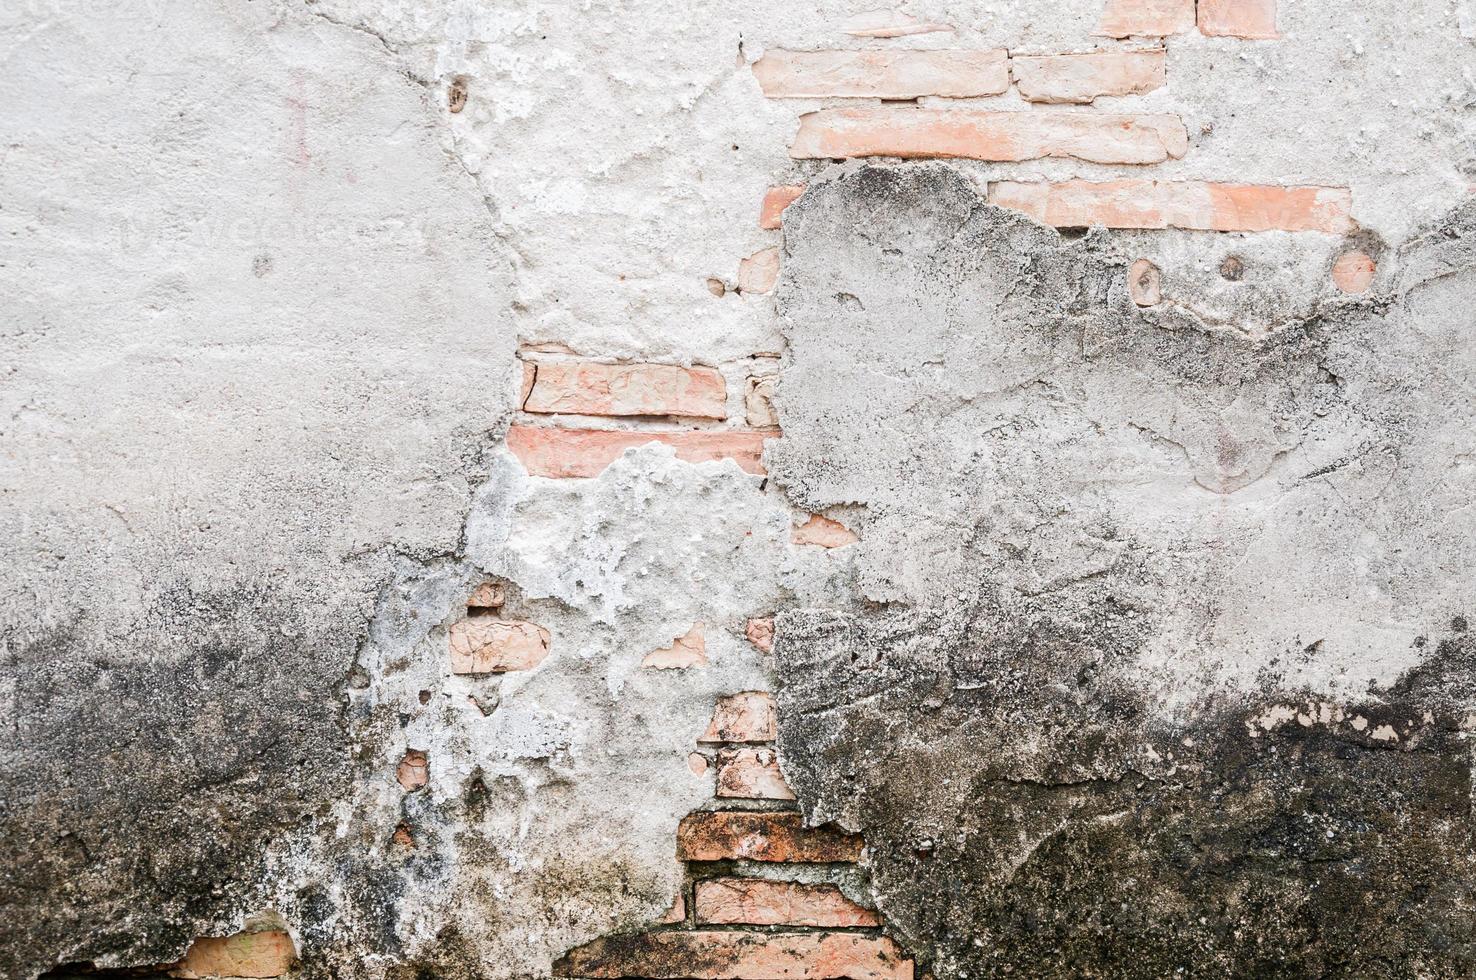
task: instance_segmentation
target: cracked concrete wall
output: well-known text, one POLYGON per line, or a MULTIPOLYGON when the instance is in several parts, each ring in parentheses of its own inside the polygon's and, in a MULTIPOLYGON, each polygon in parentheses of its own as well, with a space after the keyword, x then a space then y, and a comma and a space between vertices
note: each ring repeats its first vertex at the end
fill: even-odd
MULTIPOLYGON (((950 28, 888 40, 845 33, 872 2, 743 5, 375 0, 104 4, 33 0, 0 11, 0 90, 7 102, 0 221, 7 228, 5 440, 3 839, 16 859, 0 878, 0 973, 31 977, 64 962, 107 968, 174 962, 198 935, 228 935, 263 909, 291 935, 300 977, 545 976, 571 947, 658 920, 682 885, 673 829, 714 790, 688 758, 722 694, 775 690, 783 770, 807 819, 863 832, 867 874, 844 884, 935 975, 1462 975, 1470 973, 1469 694, 1468 348, 1476 88, 1468 4, 1281 4, 1274 43, 1183 34, 1164 41, 1167 85, 1089 109, 1179 115, 1191 149, 1151 168, 1151 178, 1348 188, 1351 232, 1055 231, 984 203, 1000 182, 1138 179, 1144 168, 1065 158, 874 166, 790 158, 798 116, 832 101, 765 99, 751 67, 770 50, 994 49, 1037 55, 1095 46, 1104 3, 908 2, 908 16, 950 28), (767 442, 768 477, 657 445, 637 448, 583 480, 530 475, 501 439, 508 423, 666 435, 671 419, 518 415, 519 354, 716 367, 729 415, 680 427, 720 437, 772 424, 742 405, 756 379, 773 391, 784 436, 767 442), (475 586, 506 583, 503 617, 548 629, 548 653, 532 670, 464 676, 448 669, 447 644, 475 586), (642 661, 702 623, 706 664, 668 672, 642 661), (1329 272, 1354 247, 1376 263, 1368 293, 1348 299, 1329 272), (766 187, 804 183, 781 234, 755 222, 766 187), (842 521, 861 541, 829 550, 794 532, 811 511, 842 521), (744 637, 749 620, 780 613, 772 658, 744 637), (1129 268, 1151 261, 1160 302, 1135 304, 1129 268), (772 296, 739 260, 778 255, 782 274, 772 296), (423 784, 396 779, 406 752, 424 753, 423 784)), ((962 105, 1025 112, 1017 89, 962 105)))
POLYGON ((863 513, 850 608, 792 610, 779 618, 776 668, 787 773, 812 817, 861 830, 870 843, 880 908, 938 975, 1259 975, 1456 976, 1470 971, 1473 949, 1465 898, 1472 884, 1470 736, 1476 703, 1468 627, 1471 585, 1462 557, 1473 534, 1465 417, 1474 358, 1467 311, 1476 291, 1476 208, 1469 204, 1388 258, 1390 288, 1373 298, 1308 305, 1301 319, 1259 340, 1137 307, 1128 296, 1129 252, 1104 232, 1073 241, 986 203, 951 170, 864 168, 811 188, 788 213, 781 303, 791 355, 784 377, 786 436, 771 455, 793 498, 813 510, 841 502, 863 513), (846 392, 880 392, 862 405, 846 392))
POLYGON ((452 154, 427 92, 388 64, 380 42, 286 4, 147 4, 18 4, 0 13, 1 87, 6 105, 0 220, 5 229, 4 535, 4 839, 7 847, 0 975, 23 977, 65 960, 123 964, 169 961, 196 935, 223 932, 262 904, 262 864, 272 844, 326 817, 325 805, 351 791, 341 692, 379 594, 397 564, 457 553, 472 490, 486 478, 484 456, 513 403, 510 265, 476 189, 452 154))

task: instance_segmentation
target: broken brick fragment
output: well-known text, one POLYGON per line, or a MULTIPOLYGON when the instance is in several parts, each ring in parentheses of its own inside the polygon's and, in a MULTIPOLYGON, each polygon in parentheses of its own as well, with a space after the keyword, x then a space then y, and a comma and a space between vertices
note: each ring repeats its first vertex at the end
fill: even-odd
POLYGON ((717 878, 697 882, 695 896, 697 922, 704 924, 782 925, 841 928, 846 927, 873 927, 879 925, 878 914, 849 900, 836 885, 829 883, 812 884, 797 882, 742 878, 717 878))
POLYGON ((675 639, 671 645, 648 653, 642 660, 642 667, 656 669, 680 669, 707 664, 704 629, 705 625, 699 621, 684 635, 675 639))
POLYGON ((640 977, 655 980, 786 980, 842 980, 913 980, 913 965, 889 938, 847 933, 761 933, 725 930, 665 931, 601 938, 569 952, 554 965, 554 974, 563 977, 602 978, 640 977))
POLYGON ((792 529, 791 539, 795 545, 814 545, 829 549, 842 547, 859 542, 859 536, 839 522, 820 515, 811 515, 804 523, 792 529))
POLYGON ((745 747, 722 750, 719 754, 716 796, 722 798, 780 800, 792 800, 796 797, 782 776, 775 749, 745 747))
POLYGON ((172 975, 189 980, 217 977, 234 978, 276 978, 286 973, 296 961, 296 951, 290 935, 284 930, 265 930, 254 932, 244 932, 226 937, 201 937, 192 944, 181 964, 172 971, 172 975))
POLYGON ((824 863, 858 861, 862 851, 861 837, 827 826, 812 828, 804 827, 801 814, 790 812, 703 812, 690 814, 682 820, 678 830, 678 859, 683 860, 712 861, 741 859, 770 862, 824 863))
POLYGON ((752 645, 763 653, 768 654, 772 653, 774 637, 774 618, 753 618, 746 621, 745 636, 752 645))
POLYGON ((529 622, 476 618, 458 621, 451 627, 449 637, 451 668, 454 674, 498 673, 531 669, 543 661, 549 651, 550 637, 548 629, 529 622))
POLYGON ((409 750, 404 755, 397 768, 396 778, 402 788, 409 792, 413 792, 425 786, 428 781, 428 757, 426 752, 418 750, 409 750))
POLYGON ((715 705, 713 717, 706 731, 698 740, 702 743, 748 743, 773 741, 778 736, 773 696, 767 692, 747 691, 719 698, 715 705))

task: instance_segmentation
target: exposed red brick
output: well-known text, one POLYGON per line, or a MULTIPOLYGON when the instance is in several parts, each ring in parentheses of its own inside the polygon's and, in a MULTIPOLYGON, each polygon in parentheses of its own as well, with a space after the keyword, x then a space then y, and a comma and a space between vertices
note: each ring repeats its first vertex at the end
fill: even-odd
POLYGON ((720 798, 745 799, 794 800, 795 796, 782 775, 775 750, 768 748, 738 748, 721 750, 718 755, 716 796, 720 798))
POLYGON ((792 529, 791 538, 795 545, 815 545, 829 549, 842 547, 858 542, 859 536, 839 522, 820 515, 811 515, 804 523, 792 529))
POLYGON ((705 648, 705 625, 699 621, 685 634, 675 639, 671 645, 648 653, 642 660, 642 667, 657 669, 682 669, 694 666, 702 666, 708 663, 705 648))
POLYGON ((525 412, 545 414, 578 414, 604 416, 672 416, 721 419, 726 416, 726 386, 722 375, 712 368, 654 364, 605 364, 589 361, 541 361, 534 363, 535 379, 522 405, 525 412))
POLYGON ((943 23, 925 22, 903 12, 895 10, 872 10, 853 15, 844 22, 843 31, 852 36, 878 38, 890 38, 937 32, 952 32, 953 26, 943 23))
POLYGON ((698 922, 704 924, 790 925, 821 927, 870 927, 879 925, 878 914, 851 901, 833 884, 813 884, 740 878, 720 878, 700 881, 696 884, 695 907, 698 922))
POLYGON ((852 862, 859 860, 862 849, 861 838, 830 827, 805 828, 799 813, 735 812, 697 812, 684 817, 678 829, 678 858, 682 860, 709 861, 743 859, 770 862, 795 862, 799 863, 852 862))
POLYGON ((530 669, 537 666, 547 656, 550 639, 549 631, 534 623, 478 617, 453 623, 449 633, 451 669, 454 674, 498 673, 530 669))
POLYGON ((183 978, 227 977, 238 978, 275 978, 287 972, 296 961, 296 952, 290 935, 281 929, 235 934, 222 938, 199 938, 192 944, 181 964, 173 970, 174 975, 183 978))
POLYGON ((913 965, 890 939, 849 933, 766 933, 700 930, 696 931, 665 931, 602 938, 569 952, 553 966, 557 977, 604 978, 640 977, 661 980, 684 978, 704 980, 913 980, 913 965))
POLYGON ((759 223, 761 228, 771 230, 780 228, 782 223, 782 212, 804 192, 804 185, 781 185, 768 188, 763 198, 759 223))
MULTIPOLYGON (((716 702, 713 717, 706 731, 699 739, 699 743, 760 743, 773 741, 777 735, 776 714, 772 695, 766 692, 749 691, 719 698, 716 702)), ((772 628, 772 621, 753 620, 749 622, 768 622, 772 628)))
POLYGON ((687 763, 689 771, 695 776, 702 776, 709 770, 709 763, 707 757, 698 752, 691 752, 687 758, 687 763))
POLYGON ((401 787, 408 792, 413 792, 425 786, 428 781, 428 757, 426 752, 417 750, 408 750, 402 758, 397 768, 396 778, 401 787))
POLYGON ((1007 53, 1002 49, 974 50, 872 50, 790 51, 771 48, 752 67, 766 98, 823 98, 844 97, 910 99, 924 96, 969 97, 1001 94, 1009 88, 1007 53))
POLYGON ((1133 36, 1147 36, 1160 37, 1180 33, 1193 27, 1195 23, 1195 0, 1107 0, 1103 13, 1095 33, 1102 36, 1118 38, 1133 36))
POLYGON ((555 478, 585 478, 597 476, 627 449, 654 442, 670 445, 679 459, 691 463, 732 459, 746 472, 758 475, 765 474, 762 458, 763 442, 780 436, 778 430, 745 431, 731 430, 664 432, 641 432, 544 428, 513 425, 508 431, 505 442, 530 475, 555 478))
POLYGON ((747 621, 745 635, 749 642, 766 655, 772 653, 774 636, 774 620, 770 618, 754 618, 747 621))
POLYGON ((1145 259, 1140 259, 1131 264, 1128 274, 1128 285, 1133 302, 1140 307, 1148 307, 1156 305, 1161 301, 1161 273, 1157 266, 1145 259))
POLYGON ((922 108, 911 105, 820 110, 804 115, 789 153, 796 158, 834 159, 872 156, 966 158, 990 161, 1018 161, 1054 157, 1069 157, 1091 162, 1111 164, 1151 164, 1182 156, 1187 150, 1187 134, 1178 116, 1167 114, 1122 114, 1069 110, 1002 111, 922 108))
POLYGON ((1209 36, 1227 36, 1248 39, 1275 40, 1281 36, 1277 28, 1277 0, 1198 0, 1198 24, 1200 32, 1209 36))
POLYGON ((1343 234, 1352 229, 1350 192, 1346 188, 1296 187, 1199 182, 1161 182, 1137 179, 1097 182, 1074 180, 1057 183, 1000 181, 989 185, 989 203, 1022 211, 1044 223, 1060 227, 1081 227, 1098 224, 1114 228, 1170 228, 1246 232, 1276 230, 1343 234))
POLYGON ((392 840, 397 846, 413 850, 415 847, 415 842, 413 834, 410 827, 407 823, 402 821, 397 826, 392 836, 392 840))
POLYGON ((1358 251, 1351 251, 1339 256, 1332 269, 1332 278, 1337 288, 1343 292, 1351 294, 1359 294, 1365 291, 1371 283, 1377 268, 1372 258, 1365 253, 1358 251))
POLYGON ((1161 87, 1165 82, 1165 51, 1161 49, 1132 51, 1097 51, 1088 53, 1035 56, 1011 56, 1011 72, 1021 96, 1031 102, 1054 104, 1069 103, 1089 103, 1099 96, 1124 96, 1144 93, 1161 87))
POLYGON ((679 891, 671 906, 658 922, 662 924, 672 924, 685 922, 687 915, 685 896, 679 891))
POLYGON ((504 606, 506 592, 504 583, 498 583, 487 582, 478 585, 468 599, 467 606, 469 610, 493 610, 504 606))
POLYGON ((745 293, 769 293, 776 285, 779 272, 780 256, 778 247, 768 247, 741 260, 737 277, 738 291, 745 293))

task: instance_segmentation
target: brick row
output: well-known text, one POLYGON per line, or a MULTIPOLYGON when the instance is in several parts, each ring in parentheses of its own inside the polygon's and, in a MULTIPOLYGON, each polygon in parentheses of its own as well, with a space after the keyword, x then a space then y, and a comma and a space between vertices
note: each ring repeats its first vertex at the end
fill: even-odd
POLYGON ((733 460, 746 472, 758 475, 765 473, 762 457, 764 443, 779 436, 779 430, 718 430, 665 432, 546 428, 514 424, 508 431, 505 443, 530 475, 553 478, 587 478, 597 476, 628 449, 651 443, 661 443, 673 448, 678 459, 691 463, 733 460))
POLYGON ((764 95, 770 98, 870 98, 908 100, 923 97, 978 97, 1002 94, 1008 90, 1012 77, 1022 96, 1030 101, 1086 103, 1099 96, 1140 94, 1165 84, 1163 49, 1140 51, 1107 50, 1078 55, 1009 56, 1003 49, 981 50, 811 51, 771 50, 752 67, 764 95))
POLYGON ((999 181, 989 184, 988 202, 1021 211, 1043 223, 1059 227, 1085 227, 1098 224, 1111 228, 1208 230, 1225 232, 1304 231, 1344 234, 1352 230, 1351 195, 1347 188, 1283 186, 1185 181, 1180 182, 1128 179, 1102 182, 1075 180, 1056 183, 999 181))
POLYGON ((873 927, 880 924, 876 913, 851 901, 832 883, 815 884, 742 878, 718 878, 699 881, 695 887, 695 907, 698 922, 704 924, 755 925, 787 925, 840 928, 847 927, 873 927))
POLYGON ((1088 103, 1101 96, 1122 96, 1142 94, 1163 86, 1166 78, 1165 51, 1161 48, 1130 51, 1096 51, 1086 53, 1012 57, 1010 63, 1012 77, 1021 96, 1028 101, 1047 104, 1088 103))
POLYGON ((790 812, 704 812, 691 813, 680 822, 677 838, 678 859, 686 861, 714 861, 742 859, 767 862, 828 863, 858 861, 862 851, 861 838, 829 826, 810 828, 804 827, 801 814, 790 812))
POLYGON ((723 376, 713 368, 657 364, 610 364, 580 360, 576 361, 525 361, 523 411, 539 414, 578 414, 604 416, 666 416, 725 419, 727 394, 723 376))
POLYGON ((1063 157, 1104 164, 1152 164, 1183 156, 1188 146, 1187 134, 1179 117, 1169 114, 1126 114, 1060 110, 1002 111, 922 108, 909 105, 821 110, 803 115, 789 153, 796 159, 832 159, 879 156, 910 158, 964 158, 1001 162, 1063 157))
POLYGON ((1196 26, 1206 36, 1225 36, 1246 39, 1278 39, 1276 0, 1130 0, 1107 0, 1096 31, 1097 35, 1115 38, 1138 37, 1163 37, 1188 31, 1196 26))
POLYGON ((640 977, 661 980, 692 978, 696 980, 784 980, 790 978, 809 980, 913 980, 912 964, 889 938, 845 933, 761 933, 737 931, 700 930, 696 931, 666 931, 601 938, 569 952, 553 966, 557 977, 606 978, 640 977))

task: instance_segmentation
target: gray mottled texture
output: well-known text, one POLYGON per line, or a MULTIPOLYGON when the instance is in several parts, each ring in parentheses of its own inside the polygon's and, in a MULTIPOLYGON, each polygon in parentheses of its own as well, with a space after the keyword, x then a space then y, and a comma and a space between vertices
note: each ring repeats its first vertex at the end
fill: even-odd
MULTIPOLYGON (((1460 968, 1444 890, 1464 882, 1451 705, 1461 689, 1469 424, 1461 351, 1470 292, 1467 220, 1438 218, 1470 193, 1472 4, 1282 3, 1275 43, 1183 34, 1168 40, 1168 85, 1097 109, 1181 114, 1191 151, 1152 170, 1054 160, 951 164, 969 182, 1146 177, 1348 186, 1360 235, 1121 233, 1075 241, 995 215, 945 172, 793 212, 789 281, 779 296, 734 291, 738 261, 781 240, 754 220, 765 187, 821 179, 832 165, 787 156, 798 116, 827 102, 764 99, 751 67, 769 49, 999 48, 1052 53, 1095 46, 1099 2, 908 0, 907 13, 954 30, 885 41, 842 32, 873 0, 674 5, 653 0, 20 0, 0 5, 0 650, 1 975, 28 977, 63 961, 151 965, 274 908, 301 949, 300 978, 537 977, 568 947, 657 918, 675 893, 674 823, 713 789, 685 763, 718 695, 783 684, 787 767, 810 809, 866 825, 895 926, 942 969, 1036 972, 1042 909, 1089 921, 1044 872, 1012 925, 994 905, 999 862, 1065 819, 1054 798, 1080 792, 1078 827, 1124 810, 1102 773, 1164 774, 1171 741, 1195 780, 1178 795, 1146 782, 1144 812, 1192 804, 1189 842, 1218 827, 1207 804, 1240 718, 1328 758, 1390 739, 1326 728, 1321 711, 1432 727, 1413 753, 1382 752, 1360 798, 1336 767, 1306 782, 1394 844, 1378 852, 1392 909, 1431 928, 1427 973, 1460 968), (737 397, 750 370, 774 371, 790 336, 781 400, 792 441, 768 482, 645 448, 591 481, 529 480, 497 444, 514 392, 517 343, 590 357, 714 364, 737 397), (511 611, 551 630, 549 658, 507 678, 450 676, 445 635, 485 576, 508 579, 511 611), (960 879, 914 863, 910 819, 943 848, 944 803, 981 813, 969 772, 1001 791, 1034 772, 1049 784, 992 815, 964 900, 923 903, 909 881, 953 895, 960 879), (796 507, 821 508, 863 532, 863 543, 829 552, 788 539, 796 507), (704 621, 709 664, 681 673, 642 670, 641 656, 704 621), (1335 257, 1356 244, 1380 262, 1368 302, 1343 301, 1327 274, 1335 257), (1161 267, 1165 305, 1140 317, 1124 301, 1125 263, 1139 257, 1161 267), (787 608, 778 665, 743 640, 744 621, 787 608), (405 749, 428 752, 428 785, 407 795, 393 776, 405 749), (968 951, 982 937, 1009 937, 992 967, 968 951), (1444 860, 1422 900, 1405 872, 1444 860), (882 809, 847 808, 840 778, 882 809), (855 672, 834 644, 892 672, 855 672), (1228 254, 1244 263, 1235 283, 1216 271, 1228 254), (892 781, 872 760, 896 744, 892 781)), ((1262 772, 1219 802, 1255 797, 1266 821, 1302 814, 1292 776, 1262 772)), ((1186 860, 1146 823, 1125 825, 1156 848, 1144 865, 1171 891, 1186 860)), ((1101 866, 1138 867, 1120 840, 1082 860, 1081 887, 1103 893, 1101 866)), ((1407 931, 1389 930, 1393 971, 1420 972, 1407 931)), ((1015 91, 966 105, 1028 112, 1015 91)))
POLYGON ((850 607, 781 616, 777 658, 784 757, 807 811, 865 832, 876 869, 880 907, 941 975, 1167 976, 1177 969, 1235 975, 1457 976, 1468 973, 1476 955, 1464 905, 1471 886, 1468 712, 1474 697, 1465 619, 1471 604, 1469 412, 1476 353, 1467 324, 1476 289, 1475 216, 1468 205, 1388 259, 1392 288, 1367 300, 1311 304, 1267 336, 1205 325, 1171 304, 1139 312, 1126 295, 1127 259, 1105 235, 1073 240, 987 205, 949 169, 852 168, 810 190, 788 214, 780 307, 791 350, 778 396, 787 436, 775 453, 774 475, 803 507, 849 506, 863 536, 850 607))
POLYGON ((342 689, 394 554, 423 558, 455 551, 489 434, 503 423, 514 389, 507 267, 470 179, 444 150, 424 90, 387 66, 380 42, 283 4, 180 4, 67 4, 6 12, 0 98, 8 108, 0 183, 4 351, 0 622, 3 633, 0 839, 8 856, 0 876, 0 976, 19 977, 66 959, 138 964, 173 959, 196 934, 226 932, 261 901, 259 868, 272 842, 324 821, 350 778, 342 689))

